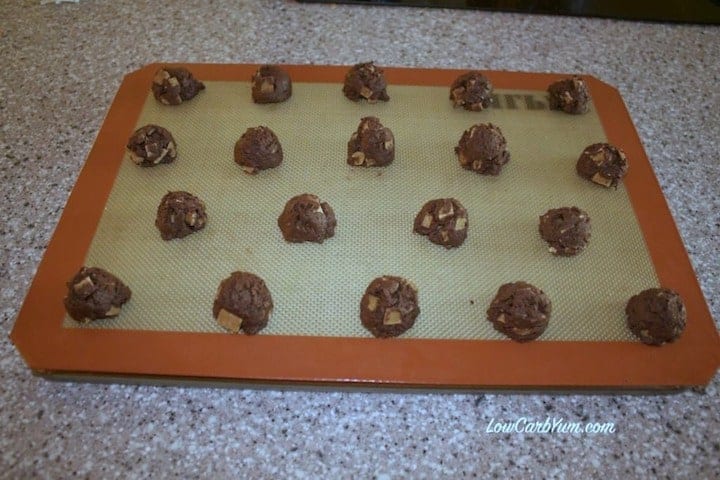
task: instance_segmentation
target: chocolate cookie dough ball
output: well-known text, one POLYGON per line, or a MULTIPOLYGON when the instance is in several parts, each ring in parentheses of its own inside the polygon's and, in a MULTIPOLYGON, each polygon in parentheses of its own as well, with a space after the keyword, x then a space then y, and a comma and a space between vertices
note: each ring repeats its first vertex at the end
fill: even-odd
POLYGON ((504 284, 501 286, 487 311, 487 318, 493 325, 496 330, 519 342, 525 342, 533 340, 540 336, 545 330, 549 322, 551 311, 551 301, 542 290, 524 281, 504 284))
POLYGON ((314 194, 301 194, 290 199, 286 204, 283 211, 278 219, 278 225, 286 241, 295 243, 308 242, 323 243, 324 240, 332 237, 337 223, 334 212, 328 203, 322 201, 314 194))
POLYGON ((234 160, 247 173, 254 174, 258 171, 276 167, 283 161, 283 152, 282 147, 277 136, 269 127, 261 126, 247 129, 236 143, 234 149, 234 160))
POLYGON ((360 122, 357 131, 353 133, 348 144, 348 152, 347 163, 354 166, 385 166, 389 164, 394 160, 395 152, 395 145, 393 133, 389 128, 384 127, 376 117, 363 117, 360 122))
POLYGON ((346 97, 353 101, 358 101, 364 99, 370 103, 374 103, 378 101, 387 101, 390 99, 386 91, 387 86, 383 70, 375 66, 373 62, 355 64, 346 74, 344 83, 343 92, 346 97))
POLYGON ((616 187, 628 171, 628 162, 625 153, 620 149, 608 143, 596 143, 585 148, 578 160, 576 166, 577 173, 582 177, 595 183, 607 187, 616 187))
POLYGON ((507 142, 499 127, 489 123, 487 124, 476 124, 464 132, 455 150, 461 166, 465 169, 474 171, 480 174, 489 175, 498 175, 504 165, 510 161, 510 153, 506 150, 507 142))
POLYGON ((455 79, 450 88, 450 99, 453 103, 453 107, 462 107, 467 110, 474 111, 481 111, 489 107, 492 103, 492 95, 493 87, 490 81, 479 71, 471 71, 461 75, 455 79))
POLYGON ((86 323, 94 320, 115 317, 119 315, 122 305, 131 298, 131 291, 122 281, 112 274, 102 269, 94 267, 82 267, 67 284, 68 292, 64 300, 66 310, 70 317, 79 322, 86 323))
POLYGON ((219 325, 232 333, 239 333, 241 330, 248 335, 256 334, 266 326, 273 308, 273 302, 270 292, 263 279, 251 273, 236 271, 220 283, 213 305, 213 315, 219 325))
POLYGON ((581 114, 588 111, 588 102, 590 98, 586 83, 583 79, 577 76, 571 78, 562 80, 551 84, 548 88, 550 109, 563 111, 570 114, 581 114))
POLYGON ((252 98, 255 103, 261 104, 282 102, 290 98, 292 91, 292 84, 291 79, 287 72, 278 66, 274 65, 263 65, 256 71, 252 77, 252 98))
POLYGON ((584 211, 576 207, 564 207, 550 210, 540 217, 539 228, 540 235, 549 245, 548 249, 552 254, 562 256, 573 256, 581 252, 587 245, 591 235, 591 223, 588 214, 584 211))
POLYGON ((182 238, 190 234, 203 229, 206 225, 207 219, 204 202, 197 197, 185 191, 174 191, 168 193, 163 197, 157 210, 157 214, 155 224, 159 230, 163 240, 171 240, 177 238, 182 238))
POLYGON ((418 291, 414 284, 408 280, 398 276, 384 276, 375 279, 369 284, 361 301, 360 308, 361 324, 376 337, 384 338, 399 336, 413 326, 420 311, 418 304, 418 291))
POLYGON ((171 163, 176 159, 177 153, 177 149, 175 141, 171 133, 165 128, 152 124, 148 124, 136 130, 128 140, 126 148, 126 156, 136 164, 145 167, 151 167, 163 163, 171 163))
POLYGON ((421 235, 426 235, 431 242, 449 248, 458 247, 467 239, 468 217, 466 210, 459 201, 453 198, 431 200, 424 204, 414 221, 413 231, 421 235))
POLYGON ((181 67, 164 67, 157 71, 153 79, 152 88, 152 92, 157 100, 166 105, 178 105, 195 97, 200 91, 205 89, 204 83, 194 78, 192 74, 185 68, 181 67))
POLYGON ((645 344, 658 346, 666 343, 675 341, 682 333, 686 324, 686 310, 682 299, 678 293, 670 289, 664 288, 651 288, 631 297, 626 306, 627 324, 630 330, 645 344))

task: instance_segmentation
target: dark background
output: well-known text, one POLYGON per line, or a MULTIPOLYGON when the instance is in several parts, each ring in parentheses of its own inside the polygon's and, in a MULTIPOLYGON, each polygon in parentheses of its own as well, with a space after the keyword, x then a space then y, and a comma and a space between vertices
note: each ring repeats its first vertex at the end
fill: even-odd
POLYGON ((379 5, 414 6, 448 8, 461 8, 544 14, 602 17, 633 20, 690 23, 720 24, 720 0, 671 0, 667 1, 653 0, 443 0, 298 0, 302 2, 371 4, 379 5))

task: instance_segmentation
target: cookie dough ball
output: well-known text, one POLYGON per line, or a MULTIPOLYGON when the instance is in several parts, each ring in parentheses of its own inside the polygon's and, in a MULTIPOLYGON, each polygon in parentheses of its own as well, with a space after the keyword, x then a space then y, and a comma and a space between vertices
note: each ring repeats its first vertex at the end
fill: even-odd
POLYGON ((254 174, 258 171, 276 167, 283 161, 283 152, 282 147, 277 136, 269 127, 261 126, 247 129, 236 143, 234 149, 234 160, 247 173, 254 174))
POLYGON ((171 133, 165 128, 152 124, 148 124, 136 130, 128 140, 126 151, 127 157, 136 164, 145 167, 151 167, 163 163, 171 163, 176 159, 177 153, 177 149, 175 141, 171 133))
POLYGON ((345 77, 343 91, 344 95, 349 99, 353 101, 357 101, 364 99, 370 103, 374 103, 378 101, 387 101, 390 99, 386 91, 387 86, 383 70, 375 66, 373 62, 355 64, 347 73, 345 77))
POLYGON ((318 196, 311 194, 301 194, 290 199, 286 204, 283 211, 278 219, 278 225, 285 240, 294 243, 308 242, 323 243, 324 240, 332 237, 337 223, 334 212, 328 203, 320 201, 318 196))
POLYGON ((192 74, 185 68, 181 67, 164 67, 157 71, 153 79, 152 88, 152 92, 157 100, 166 105, 178 105, 195 97, 200 91, 205 89, 204 83, 194 78, 192 74))
POLYGON ((395 145, 393 133, 389 128, 384 127, 376 117, 363 117, 360 122, 357 131, 353 133, 348 144, 348 152, 347 163, 354 166, 385 166, 389 164, 394 160, 395 152, 395 145))
POLYGON ((67 284, 68 292, 64 300, 66 310, 70 317, 79 322, 84 323, 99 319, 112 318, 119 315, 122 305, 131 299, 131 291, 122 281, 112 274, 102 269, 94 267, 82 267, 67 284))
POLYGON ((157 214, 155 224, 159 230, 163 240, 171 240, 177 238, 182 238, 190 234, 203 229, 207 221, 207 216, 204 202, 197 197, 185 191, 169 192, 163 197, 157 210, 157 214))
POLYGON ((398 276, 384 276, 375 279, 369 284, 361 301, 360 308, 361 324, 376 337, 384 338, 399 336, 413 326, 420 311, 418 304, 418 292, 416 286, 408 280, 398 276))
POLYGON ((550 210, 540 217, 539 228, 540 235, 549 245, 548 249, 552 254, 562 256, 573 256, 581 252, 587 245, 591 235, 591 223, 588 214, 584 211, 576 207, 564 207, 550 210))
POLYGON ((510 153, 506 150, 507 142, 499 127, 489 123, 487 124, 476 124, 464 132, 455 150, 461 166, 465 169, 474 171, 480 174, 489 175, 498 175, 504 165, 510 161, 510 153))
POLYGON ((487 318, 493 325, 496 330, 519 342, 525 342, 533 340, 540 336, 545 330, 549 322, 551 311, 551 301, 542 290, 524 281, 505 284, 501 286, 487 311, 487 318))
POLYGON ((627 324, 630 330, 645 344, 658 346, 666 343, 675 341, 682 333, 686 324, 686 310, 681 297, 677 292, 666 288, 651 288, 631 297, 626 306, 627 324))
POLYGON ((236 271, 220 283, 213 305, 213 315, 219 325, 232 333, 239 333, 241 330, 248 335, 256 334, 266 326, 273 308, 273 302, 270 292, 263 279, 251 273, 236 271))
POLYGON ((274 65, 263 65, 256 71, 252 77, 252 98, 255 103, 261 104, 282 102, 290 98, 292 91, 292 84, 291 79, 287 72, 278 66, 274 65))
POLYGON ((587 86, 584 80, 576 75, 571 78, 562 80, 551 84, 548 88, 550 109, 563 111, 570 114, 581 114, 588 111, 588 102, 590 98, 587 86))
POLYGON ((453 198, 431 200, 424 204, 414 221, 413 231, 421 235, 426 235, 431 242, 449 248, 458 247, 463 244, 467 236, 468 222, 468 216, 466 210, 459 201, 453 198))
POLYGON ((450 88, 450 99, 453 103, 453 107, 462 107, 467 110, 474 111, 481 111, 489 107, 492 103, 492 96, 493 87, 490 81, 479 71, 471 71, 461 75, 455 79, 450 88))
POLYGON ((576 166, 577 173, 582 177, 595 183, 607 187, 616 187, 628 171, 628 162, 625 153, 620 149, 608 143, 596 143, 585 148, 578 160, 576 166))

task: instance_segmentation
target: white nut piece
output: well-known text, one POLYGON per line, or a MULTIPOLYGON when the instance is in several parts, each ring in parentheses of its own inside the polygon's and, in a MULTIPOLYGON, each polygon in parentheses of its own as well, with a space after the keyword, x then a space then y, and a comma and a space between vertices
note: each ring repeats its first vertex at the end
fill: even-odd
POLYGON ((105 314, 108 317, 114 317, 118 315, 120 313, 121 309, 120 307, 112 305, 105 314))
POLYGON ((162 84, 166 79, 170 78, 170 75, 166 70, 162 69, 157 72, 156 73, 153 78, 153 82, 159 85, 163 85, 162 84))
POLYGON ((126 149, 126 158, 128 159, 137 165, 141 164, 143 162, 143 158, 138 155, 132 151, 128 149, 127 151, 126 149))
POLYGON ((239 333, 244 319, 224 309, 221 309, 218 314, 217 320, 218 324, 224 328, 232 333, 239 333))
POLYGON ((263 81, 260 87, 260 91, 263 93, 271 93, 275 91, 275 86, 271 81, 267 80, 263 80, 263 81))
POLYGON ((605 155, 603 151, 598 151, 597 153, 590 155, 591 160, 597 165, 601 165, 605 160, 605 155))
POLYGON ((446 200, 437 212, 437 216, 439 220, 443 220, 454 215, 454 209, 452 203, 446 200))
POLYGON ((359 92, 362 97, 366 99, 370 99, 370 96, 371 98, 373 92, 368 87, 364 86, 363 86, 359 92))
POLYGON ((379 303, 379 298, 373 295, 368 295, 367 300, 367 307, 370 312, 374 312, 376 310, 379 303))
POLYGON ((613 180, 603 176, 600 172, 596 172, 591 179, 592 182, 602 185, 606 187, 611 187, 613 180))
POLYGON ((155 164, 159 164, 169 152, 169 150, 170 149, 166 148, 164 149, 163 149, 160 155, 157 159, 155 159, 153 163, 155 164))
POLYGON ((89 276, 87 277, 86 277, 82 280, 74 285, 73 286, 73 290, 77 293, 81 293, 82 291, 86 291, 91 289, 94 288, 94 284, 89 276))
POLYGON ((357 151, 351 155, 351 158, 354 165, 358 166, 362 165, 365 161, 365 155, 362 151, 357 151))
POLYGON ((397 325, 402 323, 402 317, 400 311, 396 309, 387 309, 384 314, 383 323, 385 325, 397 325))

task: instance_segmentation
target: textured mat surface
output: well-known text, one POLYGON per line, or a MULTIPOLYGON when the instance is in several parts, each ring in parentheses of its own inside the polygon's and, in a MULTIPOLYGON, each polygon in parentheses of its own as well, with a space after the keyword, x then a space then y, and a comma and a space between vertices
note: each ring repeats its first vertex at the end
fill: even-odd
POLYGON ((120 317, 80 327, 66 318, 65 327, 206 332, 223 331, 213 321, 211 307, 217 284, 234 270, 248 270, 266 279, 276 306, 265 334, 332 336, 369 336, 359 323, 359 301, 371 278, 385 274, 406 276, 419 286, 421 316, 405 337, 483 339, 503 339, 485 319, 485 311, 501 283, 524 279, 543 289, 554 303, 550 325, 540 340, 632 340, 624 322, 624 306, 629 295, 658 283, 625 189, 604 189, 580 179, 575 172, 575 160, 586 145, 606 139, 596 113, 576 117, 542 109, 528 109, 523 94, 542 101, 544 92, 499 91, 499 107, 478 114, 452 108, 445 87, 389 86, 390 102, 370 105, 346 101, 337 84, 295 84, 291 101, 276 105, 254 105, 250 99, 248 82, 206 82, 207 89, 189 103, 174 108, 161 105, 149 96, 137 125, 156 123, 170 129, 178 144, 178 158, 173 164, 144 169, 124 161, 85 263, 112 270, 134 290, 120 317), (313 192, 332 205, 339 221, 336 236, 322 244, 285 244, 275 221, 290 196, 313 192), (461 169, 453 151, 463 131, 476 122, 497 124, 506 136, 512 159, 498 178, 486 177, 461 169), (448 251, 411 232, 414 216, 428 199, 453 196, 461 201, 469 212, 469 236, 462 247, 448 251), (537 232, 538 219, 547 209, 575 205, 589 212, 594 230, 588 248, 576 258, 552 257, 537 232), (186 190, 206 201, 209 220, 205 230, 181 240, 163 242, 153 223, 158 203, 167 190, 186 190), (390 167, 367 169, 349 167, 345 162, 347 142, 362 116, 375 115, 396 134, 396 160, 390 167), (233 145, 248 126, 270 126, 282 142, 285 158, 281 167, 249 177, 233 161, 233 145))

